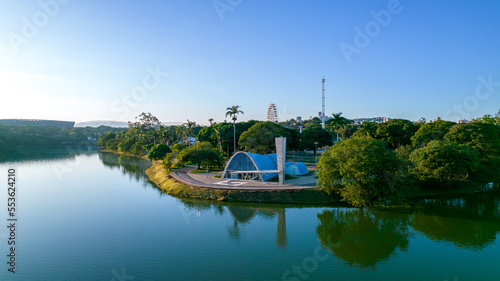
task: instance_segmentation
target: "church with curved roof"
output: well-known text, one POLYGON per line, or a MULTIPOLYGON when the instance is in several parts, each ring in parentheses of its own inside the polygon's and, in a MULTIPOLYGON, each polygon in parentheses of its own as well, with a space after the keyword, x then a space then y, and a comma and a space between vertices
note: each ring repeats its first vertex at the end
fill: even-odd
MULTIPOLYGON (((277 176, 279 172, 278 166, 277 155, 276 153, 264 155, 241 151, 233 155, 226 166, 222 174, 222 178, 227 179, 254 180, 267 181, 277 176)), ((303 175, 308 173, 307 167, 302 163, 287 162, 285 165, 285 174, 298 175, 303 175)))

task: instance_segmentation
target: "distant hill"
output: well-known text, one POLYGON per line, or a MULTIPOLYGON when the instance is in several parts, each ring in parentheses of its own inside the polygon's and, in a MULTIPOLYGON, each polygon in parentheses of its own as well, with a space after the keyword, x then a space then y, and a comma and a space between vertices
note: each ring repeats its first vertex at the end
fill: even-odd
POLYGON ((75 124, 75 127, 98 127, 102 125, 111 127, 120 128, 125 128, 128 126, 127 122, 119 121, 99 120, 95 120, 97 121, 91 121, 79 122, 75 124))
MULTIPOLYGON (((102 125, 117 128, 126 128, 128 127, 128 123, 123 121, 119 121, 101 120, 97 120, 93 121, 90 121, 78 122, 73 126, 76 127, 98 127, 102 125)), ((165 126, 180 125, 183 123, 181 122, 160 122, 165 126)))

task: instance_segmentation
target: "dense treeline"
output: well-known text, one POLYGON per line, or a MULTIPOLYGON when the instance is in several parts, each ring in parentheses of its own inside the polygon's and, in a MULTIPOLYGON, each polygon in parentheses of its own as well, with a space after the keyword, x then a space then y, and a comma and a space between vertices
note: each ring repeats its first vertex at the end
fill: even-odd
MULTIPOLYGON (((234 146, 237 149, 262 154, 275 152, 275 137, 287 137, 287 150, 303 150, 332 145, 332 133, 322 129, 320 124, 311 124, 300 134, 298 129, 291 126, 284 126, 270 122, 264 122, 252 120, 246 122, 232 123, 224 122, 216 123, 210 118, 211 126, 202 127, 188 120, 185 124, 174 126, 162 126, 156 117, 148 113, 143 113, 137 117, 135 122, 129 122, 128 130, 120 132, 110 132, 99 138, 98 144, 110 150, 129 153, 141 156, 147 154, 150 160, 164 160, 164 165, 169 168, 182 166, 188 163, 198 164, 199 168, 210 166, 223 167, 225 160, 234 153, 234 146)), ((234 112, 239 111, 235 106, 234 112)), ((232 121, 236 121, 234 116, 232 121)))
MULTIPOLYGON (((274 152, 274 137, 287 136, 287 150, 310 150, 335 144, 321 156, 318 167, 318 185, 328 193, 339 192, 344 200, 355 206, 366 206, 396 204, 405 202, 409 193, 418 189, 428 189, 441 190, 465 186, 471 183, 482 184, 500 179, 500 112, 495 116, 487 115, 470 123, 462 124, 440 120, 428 123, 424 119, 417 122, 401 119, 393 119, 383 123, 366 122, 359 125, 355 125, 339 113, 326 122, 326 130, 322 128, 318 118, 302 122, 296 122, 292 120, 280 124, 252 120, 236 123, 236 117, 232 117, 233 123, 224 122, 216 123, 210 118, 211 126, 201 127, 190 121, 178 126, 163 127, 155 116, 144 113, 138 116, 136 122, 129 122, 129 130, 120 132, 110 132, 99 138, 99 144, 108 149, 140 155, 148 154, 150 160, 163 160, 164 165, 170 169, 191 163, 203 167, 222 167, 235 148, 241 150, 262 154, 274 152), (300 134, 298 126, 302 126, 303 130, 300 134)), ((227 113, 241 112, 237 106, 232 106, 227 113)))
MULTIPOLYGON (((157 150, 165 151, 167 153, 171 151, 170 147, 177 143, 182 143, 189 144, 191 138, 195 137, 201 128, 194 122, 189 121, 185 124, 177 126, 163 126, 156 117, 148 113, 143 113, 137 117, 135 122, 128 122, 128 129, 120 132, 109 132, 99 138, 98 145, 102 146, 110 150, 128 153, 141 156, 149 152, 154 148, 153 154, 157 153, 157 150)), ((154 158, 161 157, 155 155, 154 158)))
POLYGON ((415 123, 401 119, 394 119, 381 124, 367 122, 357 126, 347 125, 343 126, 345 134, 341 132, 342 140, 323 154, 319 161, 318 184, 328 193, 339 192, 344 200, 356 206, 366 206, 396 204, 404 202, 409 192, 418 189, 444 190, 474 184, 480 186, 486 183, 500 180, 500 112, 494 116, 488 115, 463 124, 440 120, 428 123, 423 120, 415 123), (351 130, 346 129, 350 126, 351 130))
MULTIPOLYGON (((330 132, 322 129, 320 124, 314 124, 304 129, 301 135, 298 129, 291 127, 287 127, 267 121, 266 122, 251 120, 252 121, 236 123, 236 134, 237 144, 240 149, 245 151, 262 154, 270 153, 275 151, 275 137, 287 137, 287 151, 306 150, 313 150, 317 147, 322 147, 331 145, 333 136, 330 132), (315 146, 314 142, 318 142, 315 146)), ((203 128, 199 133, 197 137, 198 141, 207 141, 214 147, 225 153, 228 151, 230 156, 233 152, 233 133, 232 125, 228 123, 219 123, 203 128)))
POLYGON ((124 129, 102 126, 95 128, 88 127, 82 128, 65 128, 38 126, 32 126, 28 125, 24 126, 4 125, 0 125, 0 153, 11 153, 12 151, 21 150, 25 147, 42 146, 52 146, 61 145, 80 144, 83 142, 88 142, 92 143, 92 140, 96 140, 101 136, 108 132, 118 132, 124 129))

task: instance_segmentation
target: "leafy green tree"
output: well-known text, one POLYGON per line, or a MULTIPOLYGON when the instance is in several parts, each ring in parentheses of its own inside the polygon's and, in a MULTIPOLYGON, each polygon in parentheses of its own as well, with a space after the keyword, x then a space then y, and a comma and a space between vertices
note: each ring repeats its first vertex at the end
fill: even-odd
POLYGON ((146 148, 148 145, 147 143, 139 141, 135 142, 137 143, 134 143, 130 151, 130 153, 134 154, 135 155, 142 156, 145 154, 146 150, 146 148))
POLYGON ((450 142, 454 142, 467 145, 474 149, 479 154, 480 162, 478 169, 471 175, 478 181, 483 182, 490 182, 500 178, 500 126, 482 123, 475 123, 457 124, 450 128, 449 132, 445 135, 444 139, 450 142))
POLYGON ((173 168, 175 156, 174 153, 167 153, 162 162, 164 167, 169 171, 173 168))
POLYGON ((236 125, 237 115, 240 114, 244 114, 244 112, 238 109, 241 107, 237 105, 235 107, 234 105, 225 109, 227 110, 225 116, 231 116, 233 121, 233 136, 234 150, 232 151, 236 152, 236 125))
POLYGON ((494 116, 487 114, 480 118, 473 119, 473 122, 478 123, 483 123, 495 125, 500 125, 500 111, 494 116))
MULTIPOLYGON (((225 123, 220 123, 224 125, 222 125, 216 128, 220 129, 221 140, 222 144, 222 150, 227 152, 229 149, 229 154, 233 154, 234 144, 232 143, 234 140, 234 136, 232 131, 230 127, 231 124, 225 123)), ((246 122, 241 122, 236 124, 236 141, 240 141, 239 140, 242 134, 254 125, 261 122, 254 120, 250 120, 246 122)))
POLYGON ((422 117, 416 122, 415 123, 416 125, 421 126, 425 125, 427 122, 426 118, 422 117))
POLYGON ((116 151, 118 150, 118 145, 120 142, 120 140, 116 138, 112 138, 114 139, 109 139, 106 143, 106 149, 116 151))
POLYGON ((255 124, 247 131, 241 134, 239 142, 240 147, 245 151, 255 153, 261 154, 265 154, 273 152, 276 150, 275 143, 275 138, 281 136, 285 137, 290 138, 290 134, 281 126, 270 121, 255 124))
POLYGON ((322 121, 317 117, 313 117, 311 120, 303 121, 303 123, 306 127, 313 126, 319 126, 317 125, 321 126, 322 125, 322 121))
POLYGON ((333 144, 332 140, 332 136, 326 130, 322 129, 320 125, 314 126, 309 126, 305 128, 300 136, 300 144, 299 149, 303 150, 306 149, 311 149, 314 151, 314 155, 316 155, 316 148, 318 147, 329 146, 333 144), (313 144, 317 141, 317 145, 313 144))
POLYGON ((359 130, 359 125, 350 124, 344 127, 339 129, 339 133, 341 134, 343 139, 347 139, 351 137, 359 130))
POLYGON ((360 207, 378 205, 383 205, 388 202, 393 204, 401 202, 405 199, 408 188, 401 179, 404 172, 404 167, 394 152, 387 148, 387 144, 382 141, 364 137, 354 137, 330 147, 330 150, 324 152, 320 158, 318 166, 318 183, 325 192, 331 193, 340 188, 340 194, 343 200, 354 206, 360 207))
POLYGON ((146 131, 155 129, 160 123, 157 117, 154 116, 150 113, 145 113, 143 112, 138 116, 134 118, 139 121, 133 122, 129 122, 128 121, 129 127, 134 127, 139 128, 141 132, 145 132, 146 131))
POLYGON ((118 151, 123 152, 129 152, 134 144, 135 142, 135 138, 131 137, 126 137, 122 139, 118 145, 118 151))
POLYGON ((477 152, 467 145, 435 140, 431 140, 427 145, 412 152, 409 157, 414 166, 413 172, 418 179, 424 181, 431 181, 439 183, 442 186, 448 186, 458 181, 462 181, 468 178, 471 172, 475 170, 479 164, 479 158, 477 152))
POLYGON ((283 128, 287 133, 287 150, 290 150, 295 151, 299 149, 300 143, 300 133, 298 129, 293 128, 289 128, 283 127, 283 128))
POLYGON ((188 163, 196 163, 198 166, 199 170, 203 164, 204 167, 209 167, 213 166, 222 167, 224 164, 224 159, 222 155, 219 151, 212 149, 211 143, 205 142, 203 143, 199 143, 190 147, 181 150, 177 157, 178 161, 183 164, 188 163))
POLYGON ((359 125, 358 133, 365 136, 374 138, 376 137, 378 124, 374 122, 370 122, 366 121, 359 125))
POLYGON ((414 148, 410 145, 403 145, 405 146, 401 146, 395 149, 396 155, 403 161, 409 161, 410 154, 414 151, 414 148))
POLYGON ((196 137, 198 142, 210 142, 214 148, 215 147, 218 146, 218 142, 216 136, 215 130, 217 126, 208 126, 210 127, 205 127, 200 130, 196 137))
POLYGON ((415 133, 418 129, 418 126, 412 123, 411 121, 402 119, 392 119, 387 122, 378 124, 376 134, 376 138, 384 141, 388 144, 391 149, 394 149, 401 145, 411 144, 411 138, 415 133))
POLYGON ((418 130, 411 138, 411 140, 413 147, 421 147, 425 145, 429 142, 433 140, 442 140, 451 127, 457 123, 449 121, 439 120, 437 121, 423 124, 418 130))
POLYGON ((116 133, 111 131, 107 133, 99 138, 98 143, 99 146, 106 146, 107 141, 116 137, 116 133))
POLYGON ((172 151, 167 145, 163 144, 157 144, 151 148, 147 156, 150 161, 155 160, 160 160, 164 158, 167 154, 168 153, 172 152, 172 151))

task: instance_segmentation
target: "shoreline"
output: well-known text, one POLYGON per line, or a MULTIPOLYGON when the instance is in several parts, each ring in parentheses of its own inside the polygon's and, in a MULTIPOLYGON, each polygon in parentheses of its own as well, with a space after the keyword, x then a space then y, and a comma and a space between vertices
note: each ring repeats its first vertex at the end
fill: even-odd
MULTIPOLYGON (((152 166, 146 170, 146 174, 151 182, 155 184, 158 188, 167 194, 177 198, 186 198, 210 200, 214 200, 224 202, 249 202, 303 204, 319 204, 342 203, 340 195, 334 196, 328 195, 324 192, 314 188, 298 190, 250 190, 226 189, 194 186, 182 183, 171 176, 169 172, 164 168, 161 160, 152 161, 152 166)), ((443 190, 438 191, 434 190, 421 190, 413 192, 409 195, 409 200, 430 199, 434 198, 460 196, 483 192, 480 188, 475 187, 471 188, 463 188, 443 190)), ((104 149, 97 149, 101 152, 114 153, 122 155, 140 158, 148 160, 147 155, 140 156, 128 153, 104 149)))
POLYGON ((200 187, 187 185, 180 182, 173 178, 162 165, 161 161, 154 161, 152 166, 145 171, 151 181, 159 188, 167 194, 174 197, 213 200, 228 202, 248 202, 271 203, 306 204, 319 204, 340 203, 340 197, 336 198, 316 189, 288 190, 279 191, 277 190, 249 190, 227 189, 216 189, 208 187, 200 187))

